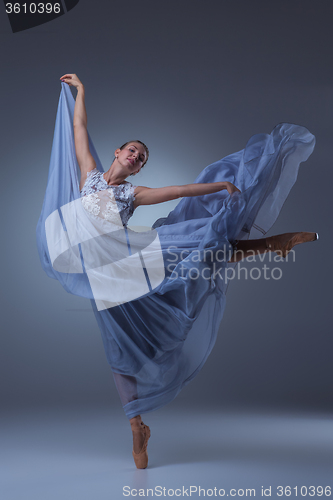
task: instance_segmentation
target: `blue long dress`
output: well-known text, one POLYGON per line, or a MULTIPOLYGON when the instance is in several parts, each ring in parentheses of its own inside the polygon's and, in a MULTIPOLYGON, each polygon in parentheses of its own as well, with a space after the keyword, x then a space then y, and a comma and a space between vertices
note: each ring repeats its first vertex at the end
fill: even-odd
MULTIPOLYGON (((167 216, 154 222, 151 233, 155 235, 164 272, 156 284, 148 282, 131 300, 115 302, 109 307, 97 300, 89 270, 93 266, 84 259, 87 237, 75 242, 69 232, 68 212, 63 207, 77 207, 76 202, 80 199, 78 165, 76 160, 72 125, 75 102, 67 84, 62 83, 53 143, 48 181, 42 211, 37 227, 37 243, 42 266, 49 276, 59 280, 66 291, 90 299, 101 333, 108 362, 111 366, 127 418, 154 410, 171 401, 179 392, 201 369, 213 347, 225 308, 229 260, 237 240, 262 237, 274 223, 297 177, 300 163, 306 160, 314 149, 315 138, 305 127, 284 123, 276 126, 271 134, 258 134, 251 137, 244 150, 230 155, 206 167, 193 182, 200 183, 230 181, 242 191, 229 196, 226 190, 207 195, 183 198, 167 216), (61 248, 58 253, 71 255, 65 264, 57 262, 48 244, 47 232, 51 221, 59 223, 54 239, 61 248)), ((105 189, 119 209, 122 230, 111 234, 131 257, 130 242, 135 233, 126 225, 133 209, 133 187, 129 182, 121 197, 117 189, 105 189)), ((112 254, 114 247, 100 237, 94 238, 114 262, 112 254)), ((98 173, 104 171, 89 137, 91 152, 95 159, 98 173)), ((118 281, 111 281, 121 288, 128 278, 122 278, 118 268, 118 281)), ((90 219, 83 225, 85 230, 97 215, 89 214, 90 219)), ((105 252, 98 270, 105 269, 105 252)), ((146 276, 145 261, 141 259, 141 270, 146 276)), ((81 216, 74 213, 75 226, 81 216)))

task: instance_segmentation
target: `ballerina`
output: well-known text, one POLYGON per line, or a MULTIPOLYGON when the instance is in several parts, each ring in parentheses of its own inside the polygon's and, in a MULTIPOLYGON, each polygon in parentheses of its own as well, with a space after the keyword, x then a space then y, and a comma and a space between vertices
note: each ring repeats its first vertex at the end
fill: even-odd
MULTIPOLYGON (((238 213, 236 218, 227 214, 215 224, 234 219, 239 226, 235 231, 236 238, 224 238, 231 250, 225 265, 236 263, 250 256, 274 252, 285 258, 295 245, 318 239, 318 234, 313 232, 302 232, 288 233, 257 239, 246 239, 266 198, 262 196, 251 205, 251 195, 240 203, 241 194, 251 193, 253 182, 241 190, 230 181, 198 182, 191 184, 158 188, 150 188, 143 186, 133 186, 126 178, 138 174, 148 161, 149 151, 146 145, 139 140, 129 141, 116 149, 114 159, 109 169, 104 173, 97 168, 96 156, 91 149, 87 128, 87 115, 85 105, 85 90, 83 84, 75 74, 65 74, 60 78, 61 82, 76 88, 77 92, 73 117, 73 125, 76 157, 81 176, 79 185, 81 197, 88 197, 104 190, 111 190, 119 203, 121 220, 125 228, 134 210, 141 205, 151 205, 181 198, 185 199, 199 197, 224 192, 225 208, 238 213)), ((164 385, 148 387, 147 374, 142 373, 147 365, 153 374, 149 362, 154 361, 154 368, 164 363, 167 356, 173 355, 160 373, 169 374, 171 365, 175 365, 174 359, 180 362, 182 354, 181 348, 187 332, 194 330, 194 325, 211 291, 207 290, 197 301, 198 306, 189 312, 186 308, 186 317, 182 319, 184 334, 175 340, 170 349, 170 332, 175 330, 174 324, 169 328, 167 341, 164 348, 162 339, 151 338, 146 334, 152 330, 145 325, 141 326, 145 333, 142 339, 138 339, 138 330, 133 334, 129 327, 136 321, 142 321, 142 311, 138 308, 146 305, 145 301, 151 299, 148 305, 153 314, 156 303, 162 314, 165 306, 168 313, 171 307, 175 307, 174 298, 183 285, 183 280, 179 285, 154 295, 105 311, 94 310, 102 334, 107 355, 119 394, 130 423, 133 436, 133 457, 137 468, 144 469, 148 464, 147 444, 150 437, 150 429, 141 419, 140 408, 150 411, 159 407, 171 400, 188 381, 198 372, 208 355, 214 342, 214 333, 207 342, 206 352, 199 357, 195 365, 182 374, 182 381, 177 384, 173 381, 178 377, 173 373, 164 385), (121 340, 125 343, 121 348, 121 362, 116 360, 115 352, 118 348, 119 337, 115 336, 116 344, 113 337, 114 332, 120 324, 130 340, 121 340), (125 320, 117 310, 126 312, 126 319, 132 315, 132 320, 123 327, 125 320), (147 400, 146 406, 140 402, 147 400)), ((191 224, 191 218, 184 217, 184 211, 172 211, 167 220, 157 221, 154 225, 162 238, 164 229, 168 232, 175 222, 191 224)), ((206 246, 218 248, 215 237, 221 231, 220 226, 211 226, 207 232, 211 237, 206 246)), ((218 283, 211 280, 211 287, 221 300, 221 289, 218 283)), ((220 313, 215 317, 221 319, 224 308, 211 305, 209 310, 220 313)), ((312 151, 314 143, 313 138, 308 132, 307 141, 303 141, 312 151)), ((275 209, 275 214, 262 226, 271 224, 279 211, 275 209)), ((279 209, 288 193, 287 189, 279 203, 279 209)), ((194 214, 197 209, 197 205, 191 203, 190 207, 194 214)), ((279 179, 274 183, 270 178, 271 193, 279 179)), ((210 329, 217 331, 219 319, 210 329)), ((203 282, 201 281, 196 284, 196 294, 203 282)), ((226 222, 225 233, 231 232, 226 222)), ((201 225, 198 230, 205 231, 205 226, 201 225)), ((87 211, 91 210, 91 206, 86 204, 87 211)), ((92 214, 97 212, 94 205, 92 214)), ((202 214, 197 219, 204 220, 202 214)), ((177 313, 184 310, 178 307, 177 313)), ((203 240, 203 231, 199 236, 203 240)), ((215 218, 210 216, 209 222, 215 218)))

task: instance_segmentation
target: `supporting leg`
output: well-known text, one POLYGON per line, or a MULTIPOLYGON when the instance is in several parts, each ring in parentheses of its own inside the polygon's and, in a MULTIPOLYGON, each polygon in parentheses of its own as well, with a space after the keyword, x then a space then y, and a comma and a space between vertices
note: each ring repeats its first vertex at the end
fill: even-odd
POLYGON ((137 468, 139 469, 143 469, 147 467, 148 463, 147 445, 150 437, 150 430, 148 426, 143 423, 140 414, 130 419, 130 421, 133 437, 133 450, 132 454, 137 468))
POLYGON ((143 428, 144 426, 140 415, 138 415, 130 419, 130 423, 133 435, 133 450, 135 453, 139 453, 141 451, 145 437, 145 433, 143 428))
MULTIPOLYGON (((147 446, 150 435, 150 430, 148 426, 143 423, 140 414, 130 419, 130 423, 133 437, 133 457, 137 468, 142 469, 146 468, 148 464, 147 446)), ((116 385, 121 401, 124 406, 131 401, 138 399, 136 378, 134 376, 124 375, 113 372, 113 374, 116 385)))
POLYGON ((113 374, 116 386, 123 406, 132 401, 137 399, 138 395, 137 394, 137 384, 135 376, 124 375, 113 372, 113 374))

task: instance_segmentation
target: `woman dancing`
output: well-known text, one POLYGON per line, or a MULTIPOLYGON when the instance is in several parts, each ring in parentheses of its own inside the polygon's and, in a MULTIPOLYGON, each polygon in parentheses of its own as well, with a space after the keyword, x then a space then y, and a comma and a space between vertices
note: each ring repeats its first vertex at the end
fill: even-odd
MULTIPOLYGON (((130 422, 133 435, 133 456, 137 468, 142 469, 148 466, 147 442, 150 436, 150 428, 142 422, 141 414, 159 408, 174 398, 179 392, 200 370, 212 349, 222 317, 225 303, 226 282, 220 273, 246 257, 273 251, 285 258, 295 245, 316 240, 318 235, 312 232, 299 232, 249 239, 253 235, 264 236, 275 220, 297 176, 299 163, 306 160, 314 148, 315 138, 304 127, 288 124, 279 124, 270 135, 260 134, 252 137, 244 150, 229 156, 205 168, 193 184, 155 188, 133 185, 125 179, 139 173, 148 160, 149 150, 143 142, 136 140, 125 143, 115 151, 115 157, 109 169, 104 173, 87 131, 87 120, 84 85, 74 73, 61 76, 62 89, 50 166, 50 174, 41 217, 37 229, 39 251, 43 267, 49 275, 59 280, 67 291, 93 299, 87 270, 81 274, 67 274, 56 270, 45 230, 50 234, 50 220, 61 207, 65 219, 63 207, 81 196, 82 205, 88 214, 113 222, 119 219, 128 237, 132 234, 126 223, 139 205, 151 205, 179 198, 183 198, 168 216, 155 222, 153 228, 158 234, 164 261, 165 278, 161 284, 137 295, 135 299, 102 307, 96 299, 91 302, 102 336, 105 350, 125 412, 130 422), (74 86, 77 91, 75 106, 68 86, 74 86), (80 182, 76 176, 76 160, 80 171, 80 182), (102 193, 110 195, 103 206, 102 193), (67 158, 61 156, 68 145, 67 158), (206 261, 206 251, 210 252, 210 261, 206 261), (75 144, 74 155, 71 143, 71 136, 75 144)), ((121 288, 123 279, 117 280, 121 288)))

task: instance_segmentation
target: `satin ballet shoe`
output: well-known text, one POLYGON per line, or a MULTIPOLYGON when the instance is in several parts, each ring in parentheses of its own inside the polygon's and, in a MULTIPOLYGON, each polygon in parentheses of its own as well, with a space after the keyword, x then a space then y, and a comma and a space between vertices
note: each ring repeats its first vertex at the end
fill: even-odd
POLYGON ((133 434, 136 432, 144 433, 145 435, 141 450, 137 454, 134 450, 134 446, 132 453, 134 460, 137 469, 145 469, 148 464, 148 458, 147 447, 148 441, 151 435, 149 427, 141 422, 141 424, 136 424, 138 423, 132 424, 131 422, 131 426, 133 434))
POLYGON ((315 241, 319 239, 318 233, 308 232, 298 232, 294 233, 286 233, 266 238, 266 248, 271 251, 281 254, 285 258, 294 246, 302 243, 315 241))

